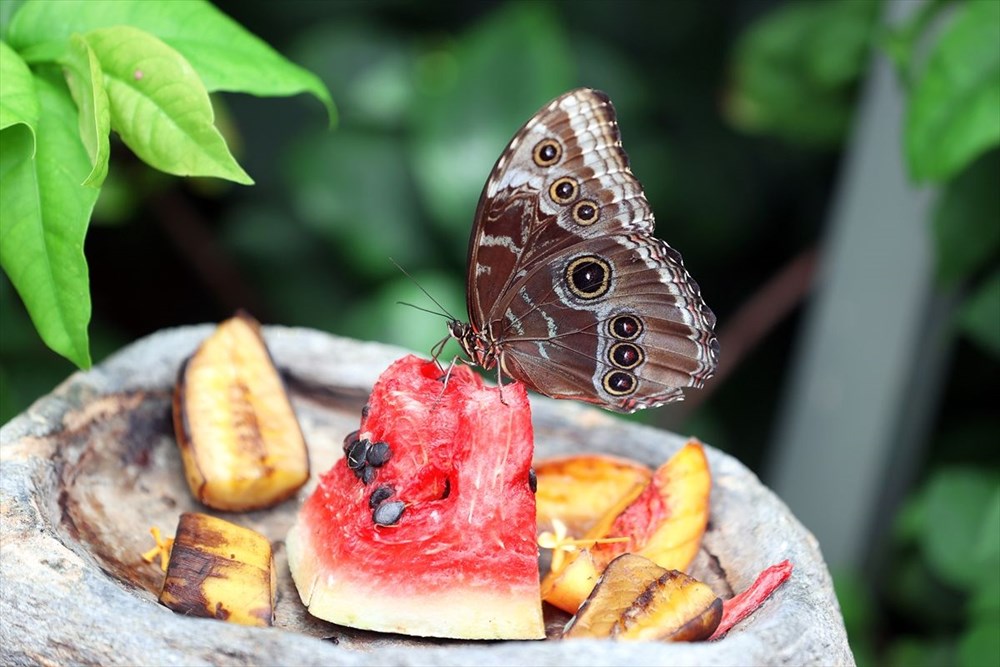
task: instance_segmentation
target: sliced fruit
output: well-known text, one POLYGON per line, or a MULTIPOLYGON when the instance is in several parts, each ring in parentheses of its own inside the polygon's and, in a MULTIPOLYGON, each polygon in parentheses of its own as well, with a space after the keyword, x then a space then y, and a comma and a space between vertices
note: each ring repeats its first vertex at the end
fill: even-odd
POLYGON ((692 440, 655 472, 651 481, 622 512, 615 508, 599 521, 583 539, 593 539, 627 537, 626 541, 601 543, 582 551, 574 558, 568 559, 562 570, 553 568, 542 583, 543 599, 573 614, 587 596, 608 563, 623 553, 635 553, 646 557, 665 569, 686 570, 697 553, 708 519, 711 478, 703 447, 699 442, 692 440))
POLYGON ((584 602, 565 630, 563 637, 581 637, 608 638, 621 623, 623 614, 648 587, 666 571, 654 563, 642 557, 625 554, 612 561, 598 580, 592 584, 592 592, 584 602))
POLYGON ((596 563, 594 553, 589 549, 583 549, 575 556, 569 559, 567 564, 560 570, 554 570, 542 580, 540 595, 544 601, 572 614, 576 612, 582 601, 594 588, 604 568, 596 563))
POLYGON ((544 637, 539 585, 538 551, 535 539, 535 503, 530 472, 533 442, 529 403, 523 385, 517 383, 486 389, 481 378, 466 367, 455 367, 444 385, 440 366, 411 356, 396 361, 377 381, 358 431, 345 439, 345 455, 323 476, 316 491, 305 502, 286 541, 290 568, 302 601, 314 616, 339 624, 364 629, 426 636, 487 639, 528 639, 544 637))
POLYGON ((193 495, 205 505, 221 510, 242 511, 270 507, 291 496, 305 483, 309 475, 308 452, 299 424, 260 332, 259 323, 243 312, 217 326, 215 331, 182 366, 174 392, 173 410, 175 430, 189 486, 193 495))
POLYGON ((197 513, 183 513, 180 518, 172 546, 165 579, 159 598, 161 603, 176 612, 188 615, 220 619, 233 623, 255 626, 271 626, 273 619, 276 588, 276 580, 271 545, 265 537, 252 530, 209 515, 197 513))
POLYGON ((558 519, 566 526, 570 535, 581 536, 588 532, 600 518, 610 514, 616 506, 619 513, 645 488, 652 476, 652 469, 633 461, 601 454, 588 454, 547 459, 535 463, 537 490, 536 496, 539 531, 552 528, 552 519, 558 519))
MULTIPOLYGON (((658 518, 654 509, 645 525, 641 522, 646 513, 639 511, 639 524, 632 523, 633 516, 623 513, 607 533, 612 535, 617 533, 625 535, 631 526, 647 529, 645 535, 633 533, 638 554, 647 557, 666 569, 686 570, 696 556, 708 522, 711 485, 711 475, 702 443, 692 440, 655 472, 652 484, 658 494, 650 499, 650 507, 662 511, 658 518)), ((613 545, 600 546, 601 551, 612 551, 613 545)), ((638 498, 629 509, 639 506, 638 498)))
POLYGON ((665 570, 646 558, 633 554, 624 554, 611 561, 593 590, 568 625, 563 636, 567 638, 608 638, 622 640, 700 641, 710 636, 718 624, 722 615, 722 602, 708 586, 676 570, 665 570))
POLYGON ((790 561, 785 560, 762 571, 750 587, 723 603, 723 617, 710 639, 716 639, 726 634, 730 629, 759 608, 767 598, 791 576, 793 567, 790 561))

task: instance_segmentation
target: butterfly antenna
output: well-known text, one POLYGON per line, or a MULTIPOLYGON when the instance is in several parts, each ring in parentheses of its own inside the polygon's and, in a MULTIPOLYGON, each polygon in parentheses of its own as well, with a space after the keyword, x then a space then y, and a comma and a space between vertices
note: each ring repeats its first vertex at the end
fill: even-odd
POLYGON ((419 311, 438 316, 448 318, 451 316, 445 313, 433 310, 420 306, 408 302, 400 301, 394 302, 399 305, 402 305, 413 308, 419 311))
POLYGON ((439 308, 441 312, 436 312, 404 302, 396 302, 402 305, 407 305, 428 313, 443 316, 451 320, 459 319, 453 315, 436 299, 409 273, 399 264, 391 258, 389 258, 394 265, 398 269, 416 285, 425 296, 429 299, 439 308))

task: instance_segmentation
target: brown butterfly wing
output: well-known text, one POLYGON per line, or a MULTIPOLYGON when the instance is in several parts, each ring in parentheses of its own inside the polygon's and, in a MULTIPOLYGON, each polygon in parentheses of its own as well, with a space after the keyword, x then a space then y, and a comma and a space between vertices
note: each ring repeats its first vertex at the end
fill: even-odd
POLYGON ((544 394, 560 398, 571 398, 626 412, 682 398, 681 387, 701 386, 717 365, 718 345, 713 332, 715 320, 676 252, 653 235, 653 217, 639 183, 631 173, 621 142, 613 108, 604 94, 582 88, 562 96, 543 108, 519 131, 499 159, 481 197, 469 250, 468 301, 470 318, 476 331, 488 330, 502 357, 504 372, 544 394))
POLYGON ((495 164, 479 201, 468 254, 467 306, 473 324, 484 324, 505 291, 535 263, 582 239, 620 232, 653 233, 653 217, 642 191, 629 169, 627 157, 621 147, 617 121, 609 99, 599 91, 580 89, 562 95, 534 115, 516 134, 495 164), (573 219, 574 208, 556 203, 549 191, 557 179, 570 175, 578 182, 576 202, 592 201, 599 206, 596 220, 582 226, 573 219), (539 153, 547 140, 558 144, 558 158, 548 164, 539 153))
POLYGON ((529 273, 508 293, 500 336, 506 372, 547 395, 600 404, 617 411, 627 412, 681 399, 683 387, 700 387, 715 369, 718 359, 718 345, 713 331, 715 320, 672 249, 659 239, 635 234, 603 237, 572 246, 529 273))

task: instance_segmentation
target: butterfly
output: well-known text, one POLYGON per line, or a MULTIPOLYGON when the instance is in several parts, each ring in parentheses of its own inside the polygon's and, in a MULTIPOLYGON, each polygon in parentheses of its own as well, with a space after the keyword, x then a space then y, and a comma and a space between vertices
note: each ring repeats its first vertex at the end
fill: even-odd
POLYGON ((511 378, 544 395, 595 404, 610 410, 627 413, 682 399, 682 387, 702 387, 718 364, 719 344, 714 332, 716 318, 701 297, 700 289, 684 267, 680 254, 654 235, 654 217, 622 147, 614 108, 606 94, 586 88, 569 91, 542 108, 516 133, 495 164, 479 200, 469 244, 467 271, 468 322, 449 320, 448 331, 472 363, 511 378))

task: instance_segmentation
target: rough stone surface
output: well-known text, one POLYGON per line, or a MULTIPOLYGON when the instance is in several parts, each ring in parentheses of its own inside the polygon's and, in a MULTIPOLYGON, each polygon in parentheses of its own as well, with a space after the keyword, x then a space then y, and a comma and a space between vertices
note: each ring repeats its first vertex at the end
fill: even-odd
MULTIPOLYGON (((314 619, 304 612, 287 570, 283 539, 302 499, 313 489, 313 481, 295 498, 267 511, 222 516, 262 532, 274 543, 279 582, 275 628, 257 629, 177 615, 156 603, 163 573, 139 558, 151 546, 150 525, 172 534, 181 511, 204 511, 187 491, 170 421, 170 395, 179 365, 213 329, 206 325, 164 331, 137 342, 88 372, 76 374, 0 430, 0 658, 4 665, 73 663, 183 665, 261 664, 328 665, 632 665, 854 665, 839 609, 818 545, 781 502, 735 459, 708 447, 713 476, 710 528, 692 571, 725 598, 746 587, 761 569, 788 558, 795 566, 792 578, 754 614, 719 641, 698 644, 622 643, 594 640, 485 643, 426 640, 355 631, 314 619)), ((264 335, 286 382, 310 448, 314 481, 340 454, 343 435, 357 427, 360 409, 377 375, 405 350, 337 338, 316 331, 268 327, 264 335)), ((620 421, 608 414, 572 403, 539 399, 533 403, 537 457, 589 450, 626 455, 656 467, 685 442, 680 436, 620 421)))

